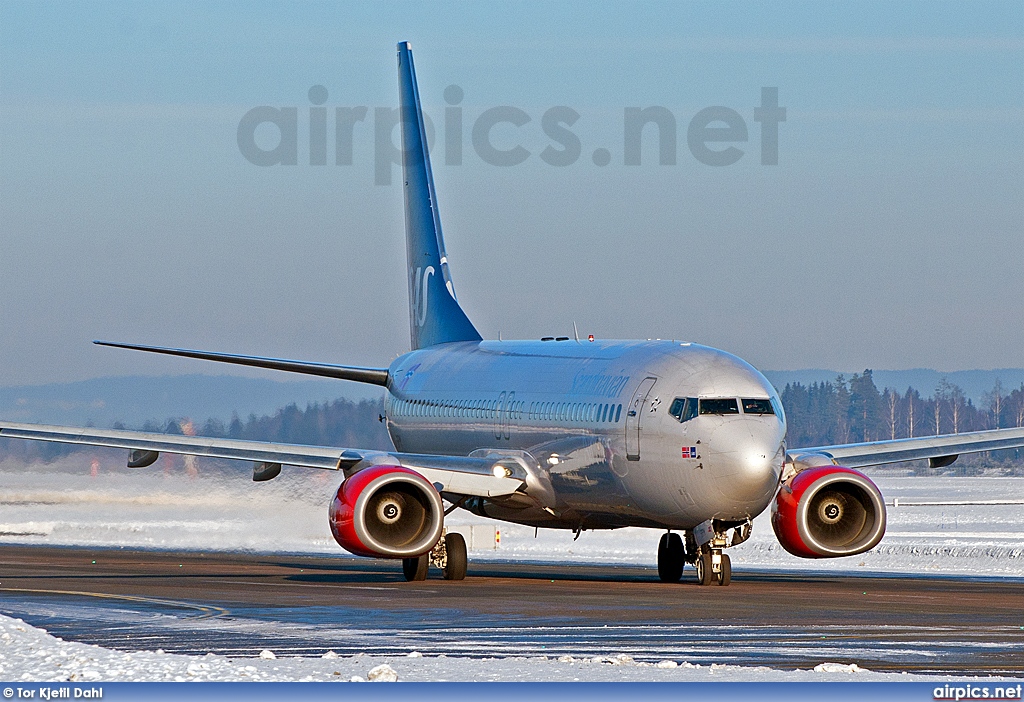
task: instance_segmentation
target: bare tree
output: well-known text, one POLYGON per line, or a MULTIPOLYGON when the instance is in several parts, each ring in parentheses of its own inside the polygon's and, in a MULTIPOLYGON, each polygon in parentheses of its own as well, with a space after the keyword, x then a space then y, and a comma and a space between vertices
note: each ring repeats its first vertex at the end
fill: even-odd
POLYGON ((934 393, 934 434, 937 435, 941 434, 941 409, 946 400, 949 384, 944 377, 934 393))
POLYGON ((898 419, 898 408, 900 401, 900 395, 890 388, 886 388, 884 392, 884 398, 888 413, 887 419, 890 432, 890 439, 896 439, 896 430, 898 419))
POLYGON ((964 419, 966 404, 966 397, 963 389, 954 384, 949 387, 948 399, 953 427, 953 434, 959 434, 961 429, 961 425, 964 419))
POLYGON ((907 406, 907 436, 911 438, 915 436, 916 422, 915 412, 919 395, 912 387, 908 387, 905 397, 905 401, 907 406))
POLYGON ((1022 383, 1017 395, 1015 410, 1016 427, 1020 427, 1024 426, 1024 383, 1022 383))
POLYGON ((1001 414, 1003 410, 1004 398, 1003 387, 998 377, 991 392, 987 392, 984 396, 993 419, 992 423, 992 428, 1001 428, 1001 414))

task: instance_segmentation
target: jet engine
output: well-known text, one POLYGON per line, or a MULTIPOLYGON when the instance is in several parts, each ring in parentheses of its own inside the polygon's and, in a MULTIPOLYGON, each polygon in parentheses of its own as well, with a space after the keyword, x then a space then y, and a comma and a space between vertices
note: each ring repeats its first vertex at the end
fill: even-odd
POLYGON ((444 514, 441 498, 434 486, 418 473, 404 467, 391 465, 376 465, 357 472, 342 483, 329 509, 329 520, 332 533, 338 544, 354 554, 371 557, 406 558, 418 556, 430 550, 441 537, 444 514))
POLYGON ((886 520, 885 504, 880 492, 871 480, 856 470, 832 465, 809 468, 798 473, 783 484, 772 506, 772 525, 780 544, 791 554, 806 558, 822 558, 854 555, 868 550, 880 542, 885 530, 886 520))

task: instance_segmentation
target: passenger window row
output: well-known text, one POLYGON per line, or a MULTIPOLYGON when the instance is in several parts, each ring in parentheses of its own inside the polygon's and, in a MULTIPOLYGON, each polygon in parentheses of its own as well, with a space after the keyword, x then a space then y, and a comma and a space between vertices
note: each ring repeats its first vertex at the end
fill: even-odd
POLYGON ((622 404, 563 403, 553 402, 545 402, 541 403, 530 403, 529 419, 545 421, 566 421, 600 423, 614 423, 620 420, 622 408, 622 404))
POLYGON ((467 400, 452 402, 437 400, 417 399, 419 400, 393 400, 391 409, 394 416, 471 418, 478 419, 496 419, 499 413, 504 412, 509 419, 522 420, 526 414, 531 420, 588 422, 593 423, 615 423, 621 419, 622 404, 568 403, 547 402, 543 403, 531 403, 527 414, 525 401, 515 401, 503 408, 499 400, 467 400))
POLYGON ((525 407, 525 402, 513 402, 502 409, 500 401, 468 400, 449 402, 439 400, 395 400, 392 405, 394 416, 471 418, 482 419, 495 419, 500 411, 504 411, 510 419, 522 419, 525 407))

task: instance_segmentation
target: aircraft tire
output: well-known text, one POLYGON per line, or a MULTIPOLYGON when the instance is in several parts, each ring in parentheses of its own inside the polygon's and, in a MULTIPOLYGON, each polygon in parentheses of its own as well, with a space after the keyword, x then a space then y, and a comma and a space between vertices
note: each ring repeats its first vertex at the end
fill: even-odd
POLYGON ((718 584, 722 586, 726 586, 730 584, 731 580, 731 558, 726 554, 722 554, 721 559, 721 568, 718 577, 718 584))
POLYGON ((402 559, 403 571, 404 576, 407 581, 421 581, 426 580, 429 567, 429 554, 425 553, 417 557, 402 559))
POLYGON ((705 586, 711 585, 714 577, 712 565, 712 557, 709 552, 705 552, 698 555, 695 564, 698 585, 705 586))
POLYGON ((446 580, 462 580, 466 577, 468 561, 466 542, 462 534, 456 532, 452 532, 445 535, 445 547, 447 555, 447 562, 443 570, 443 575, 446 580))
POLYGON ((658 549, 658 571, 659 577, 662 582, 672 583, 679 582, 682 576, 685 560, 685 551, 682 540, 677 533, 665 533, 661 538, 658 549))

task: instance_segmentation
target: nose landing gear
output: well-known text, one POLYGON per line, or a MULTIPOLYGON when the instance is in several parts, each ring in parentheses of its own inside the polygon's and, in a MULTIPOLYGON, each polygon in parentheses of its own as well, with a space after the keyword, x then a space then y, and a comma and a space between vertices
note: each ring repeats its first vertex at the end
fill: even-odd
POLYGON ((708 549, 701 552, 695 560, 696 576, 699 585, 704 586, 715 584, 726 586, 731 582, 731 562, 730 557, 719 549, 708 549))

